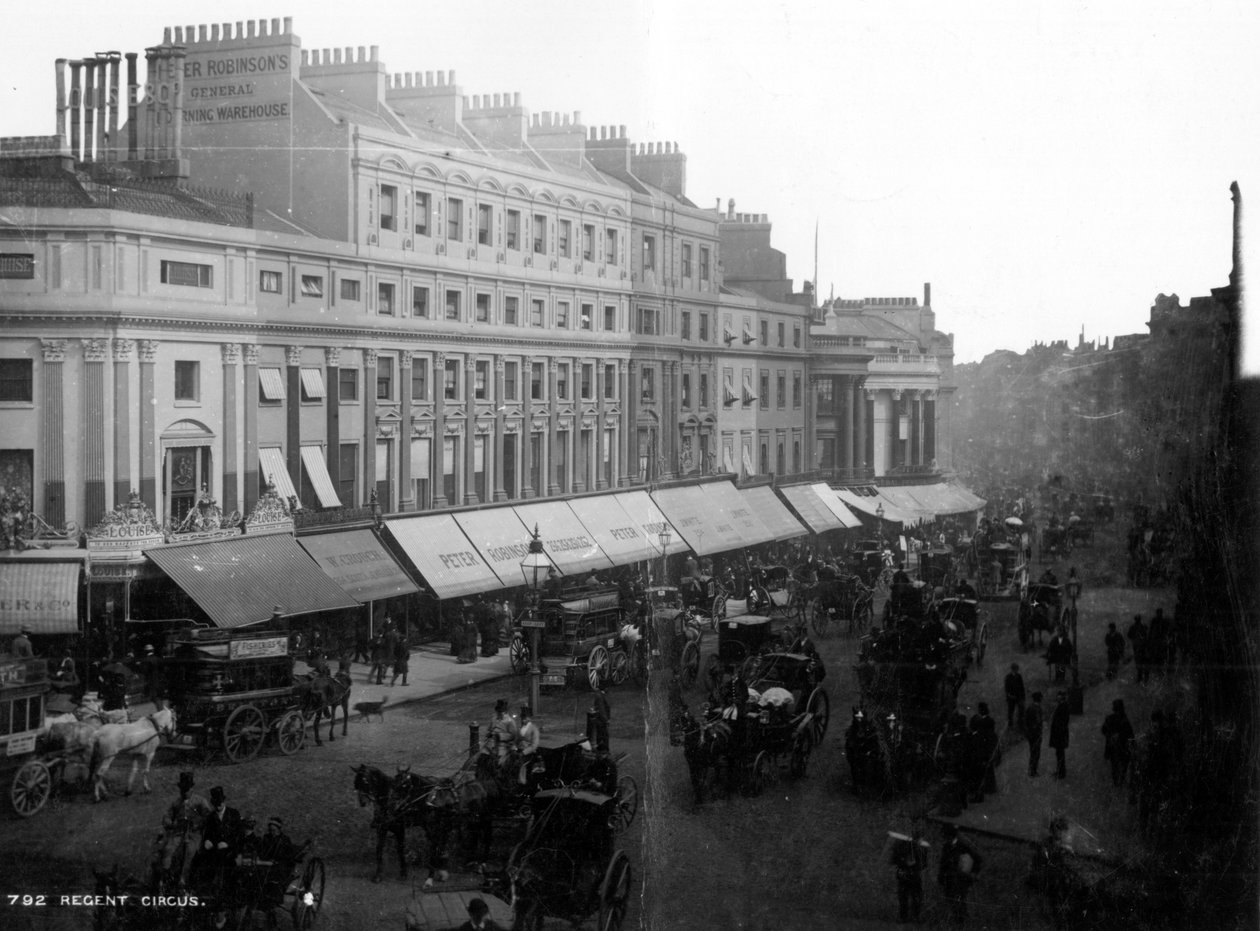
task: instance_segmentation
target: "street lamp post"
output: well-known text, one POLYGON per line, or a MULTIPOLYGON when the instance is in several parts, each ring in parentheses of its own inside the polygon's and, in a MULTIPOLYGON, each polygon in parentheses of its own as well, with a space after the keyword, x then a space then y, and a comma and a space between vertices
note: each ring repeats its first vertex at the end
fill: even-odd
POLYGON ((520 564, 525 583, 529 590, 529 618, 521 624, 529 630, 530 652, 530 704, 534 714, 539 714, 540 696, 540 681, 541 677, 539 631, 544 622, 538 617, 538 605, 540 588, 545 582, 552 567, 550 561, 545 555, 536 524, 531 538, 527 555, 520 564))
POLYGON ((1083 713, 1083 689, 1080 684, 1079 669, 1077 600, 1081 593, 1082 583, 1076 573, 1076 568, 1072 567, 1069 572, 1069 577, 1065 584, 1065 591, 1071 601, 1071 617, 1073 650, 1072 663, 1072 684, 1069 696, 1070 713, 1078 715, 1083 713))
POLYGON ((672 536, 669 529, 663 528, 658 535, 662 555, 660 585, 668 585, 667 562, 668 547, 672 539, 672 536))
POLYGON ((882 503, 877 504, 876 515, 878 519, 878 533, 881 550, 883 547, 884 542, 883 531, 883 520, 885 512, 882 503))

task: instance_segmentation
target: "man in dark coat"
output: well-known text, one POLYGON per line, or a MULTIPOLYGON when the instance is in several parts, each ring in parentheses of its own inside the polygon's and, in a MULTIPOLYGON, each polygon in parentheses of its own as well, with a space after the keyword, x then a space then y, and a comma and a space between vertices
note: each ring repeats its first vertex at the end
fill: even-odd
POLYGON ((1063 628, 1059 627, 1047 645, 1045 658, 1052 674, 1052 681, 1059 682, 1064 682, 1067 666, 1071 663, 1072 655, 1072 644, 1063 628))
POLYGON ((595 689, 592 710, 594 714, 595 734, 595 745, 592 749, 598 752, 607 752, 609 748, 609 739, 608 728, 611 717, 611 708, 604 688, 600 687, 595 689))
POLYGON ((1043 695, 1039 692, 1034 692, 1031 697, 1031 702, 1024 715, 1024 731, 1029 747, 1029 777, 1035 777, 1039 775, 1038 771, 1043 730, 1044 716, 1041 702, 1043 695))
POLYGON ((984 861, 977 850, 959 836, 957 825, 951 823, 944 826, 945 839, 938 871, 938 882, 942 888, 949 907, 951 920, 959 924, 965 922, 967 915, 967 896, 984 861))
POLYGON ((406 637, 399 632, 395 632, 393 643, 393 673, 390 684, 391 688, 401 676, 403 686, 407 686, 407 680, 409 668, 410 646, 407 642, 406 637))
POLYGON ((1125 650, 1125 641, 1123 636, 1117 629, 1116 624, 1113 622, 1108 624, 1108 631, 1104 639, 1107 658, 1107 666, 1106 677, 1110 680, 1116 677, 1119 666, 1123 659, 1125 650))
POLYGON ((1127 635, 1132 646, 1136 670, 1136 681, 1141 684, 1149 679, 1149 665, 1147 649, 1148 631, 1140 615, 1135 615, 1133 624, 1129 627, 1127 635))
POLYGON ((30 639, 31 633, 28 627, 22 627, 18 635, 13 638, 10 647, 10 653, 17 659, 28 659, 33 658, 34 654, 32 644, 30 639))
POLYGON ((195 882, 214 882, 221 879, 221 873, 231 867, 243 832, 243 824, 239 811, 226 805, 225 794, 222 787, 216 786, 210 790, 211 813, 206 816, 203 828, 202 843, 192 865, 191 872, 195 882))
POLYGON ((916 827, 909 842, 902 841, 898 845, 893 857, 897 886, 899 912, 898 923, 919 922, 923 899, 922 874, 927 866, 926 842, 922 841, 921 831, 916 827))
POLYGON ((1101 729, 1105 742, 1104 758, 1110 762, 1114 787, 1120 787, 1123 783, 1132 758, 1132 750, 1135 737, 1134 730, 1126 715, 1123 699, 1114 699, 1112 706, 1112 711, 1105 719, 1101 729))
POLYGON ((1056 767, 1055 778, 1062 779, 1066 778, 1066 750, 1069 745, 1069 734, 1070 712, 1068 704, 1066 691, 1060 691, 1055 709, 1052 714, 1049 730, 1048 745, 1055 750, 1056 758, 1056 767))
POLYGON ((1025 708, 1026 690, 1018 663, 1013 663, 1004 680, 1004 692, 1006 700, 1008 728, 1022 728, 1025 708))

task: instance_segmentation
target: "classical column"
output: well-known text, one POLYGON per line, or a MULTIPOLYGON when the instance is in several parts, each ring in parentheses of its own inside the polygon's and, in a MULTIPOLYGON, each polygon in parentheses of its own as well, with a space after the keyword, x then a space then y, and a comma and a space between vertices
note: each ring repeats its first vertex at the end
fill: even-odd
POLYGON ((446 508, 451 504, 445 499, 444 470, 445 417, 445 375, 446 357, 445 353, 436 353, 430 381, 434 407, 434 418, 433 437, 430 453, 430 460, 433 476, 431 483, 433 488, 432 505, 434 509, 446 508))
POLYGON ((127 339, 114 339, 112 343, 114 367, 113 379, 114 395, 114 485, 113 504, 125 503, 132 488, 130 469, 130 425, 131 407, 129 399, 130 380, 129 373, 131 357, 134 350, 134 341, 127 339))
POLYGON ((595 446, 593 454, 596 479, 594 487, 599 490, 604 490, 609 486, 605 476, 603 453, 603 447, 606 408, 605 369, 606 362, 598 358, 595 363, 596 375, 596 388, 597 420, 594 440, 595 446))
POLYGON ((855 402, 852 377, 844 376, 838 380, 837 384, 833 389, 833 398, 841 402, 842 408, 841 416, 837 423, 837 437, 842 440, 837 447, 837 455, 840 459, 839 465, 851 475, 855 467, 854 438, 854 408, 855 402))
POLYGON ((637 466, 631 466, 631 438, 633 431, 633 422, 631 418, 630 403, 630 361, 617 361, 617 377, 619 384, 621 412, 618 429, 618 448, 619 465, 617 470, 619 487, 627 487, 633 480, 632 468, 637 472, 637 466))
POLYGON ((471 353, 464 356, 464 396, 465 418, 464 453, 465 478, 464 487, 463 504, 468 505, 481 503, 476 491, 475 474, 476 420, 475 378, 476 360, 471 353))
POLYGON ((155 429, 155 366, 158 340, 139 340, 139 367, 140 457, 139 462, 140 496, 155 514, 159 514, 156 495, 156 461, 157 455, 155 429))
POLYGON ((900 441, 900 426, 901 422, 900 405, 903 393, 900 389, 890 389, 891 411, 890 422, 891 446, 888 471, 902 464, 900 441))
POLYGON ((243 474, 244 506, 242 510, 247 514, 251 512, 257 502, 260 493, 257 413, 259 404, 258 345, 244 344, 242 348, 243 372, 243 437, 244 443, 243 474))
POLYGON ((398 456, 399 460, 398 483, 399 511, 415 510, 414 488, 411 471, 412 395, 413 351, 403 349, 399 354, 399 390, 401 423, 398 435, 398 456))
POLYGON ((936 458, 936 407, 935 392, 931 389, 923 391, 923 463, 930 465, 936 458))
POLYGON ((815 377, 811 375, 803 375, 804 405, 804 419, 803 442, 804 446, 801 465, 802 471, 810 471, 818 467, 816 452, 816 426, 815 419, 817 415, 817 394, 815 377))
POLYGON ((41 414, 41 450, 44 485, 42 516, 50 525, 61 526, 66 522, 65 503, 65 467, 64 364, 67 339, 41 339, 43 358, 42 397, 39 407, 41 414))
MULTIPOLYGON (((364 487, 361 505, 367 505, 371 498, 371 492, 376 486, 376 375, 378 352, 374 349, 363 349, 364 369, 364 393, 363 457, 364 487)), ((388 510, 389 502, 379 502, 382 511, 388 510)))
POLYGON ((571 458, 569 462, 569 475, 568 490, 573 493, 579 493, 594 488, 593 482, 588 482, 590 463, 590 448, 588 442, 581 457, 578 453, 579 446, 583 443, 582 435, 583 411, 583 399, 581 395, 581 375, 583 363, 580 358, 574 358, 570 360, 571 370, 571 396, 573 403, 574 414, 570 431, 571 458), (580 474, 578 470, 579 463, 583 467, 580 474))
POLYGON ((674 364, 669 361, 661 361, 661 383, 660 396, 658 400, 659 426, 657 465, 660 479, 672 478, 677 465, 675 457, 673 439, 678 430, 677 413, 674 409, 674 364))
POLYGON ((870 464, 868 460, 867 413, 868 393, 862 387, 862 379, 855 378, 853 383, 852 402, 856 410, 855 425, 856 440, 855 461, 855 468, 862 470, 868 468, 870 464))
POLYGON ((219 496, 223 512, 228 513, 237 510, 239 498, 238 489, 237 370, 241 355, 241 346, 236 343, 221 343, 223 426, 222 451, 222 486, 219 496))
MULTIPOLYGON (((325 379, 326 463, 332 485, 336 489, 340 489, 342 478, 340 470, 340 429, 339 425, 340 409, 339 348, 329 347, 324 349, 325 359, 325 379)), ((357 502, 342 502, 345 507, 355 507, 357 502)), ((409 389, 409 383, 404 380, 403 385, 409 389)), ((409 391, 403 397, 409 397, 409 391)))
POLYGON ((533 406, 532 389, 532 381, 534 358, 525 356, 522 360, 523 385, 522 390, 522 411, 521 430, 518 439, 517 466, 521 479, 519 486, 519 497, 524 499, 536 496, 530 476, 532 465, 532 438, 533 434, 532 421, 533 406))
POLYGON ((499 354, 494 361, 494 398, 496 409, 494 420, 493 463, 493 482, 491 493, 492 500, 496 502, 506 501, 508 497, 504 481, 504 438, 505 416, 505 357, 499 354))
POLYGON ((634 484, 646 479, 640 473, 640 454, 638 428, 638 419, 641 395, 641 364, 632 358, 626 363, 627 379, 627 394, 625 400, 626 414, 624 421, 629 455, 626 465, 628 484, 634 484))
MULTIPOLYGON (((558 391, 558 362, 556 358, 550 357, 545 361, 548 390, 548 421, 550 438, 547 468, 547 495, 552 496, 560 494, 562 490, 559 484, 558 465, 559 459, 557 452, 562 441, 559 435, 558 408, 559 404, 558 391)), ((570 373, 570 387, 571 389, 572 373, 570 373)))
POLYGON ((106 510, 105 437, 106 415, 105 367, 108 351, 108 340, 101 338, 86 338, 80 340, 84 358, 84 414, 83 437, 84 441, 83 510, 85 526, 94 526, 106 510))
POLYGON ((286 465, 293 487, 300 491, 303 486, 302 477, 300 420, 301 410, 301 382, 300 369, 303 350, 301 346, 289 346, 285 348, 286 368, 286 465))

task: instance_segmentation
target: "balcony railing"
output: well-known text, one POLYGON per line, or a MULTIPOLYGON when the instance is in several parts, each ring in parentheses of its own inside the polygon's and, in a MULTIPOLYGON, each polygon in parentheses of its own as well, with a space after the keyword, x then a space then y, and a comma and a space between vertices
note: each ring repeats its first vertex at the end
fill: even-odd
POLYGON ((938 374, 940 370, 939 360, 937 356, 932 354, 876 354, 869 364, 869 371, 876 371, 906 373, 923 373, 938 374))

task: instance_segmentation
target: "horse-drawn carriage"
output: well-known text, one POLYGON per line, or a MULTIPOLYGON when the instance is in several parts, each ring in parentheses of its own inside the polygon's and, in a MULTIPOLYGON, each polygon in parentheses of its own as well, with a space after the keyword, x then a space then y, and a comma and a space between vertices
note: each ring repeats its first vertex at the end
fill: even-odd
MULTIPOLYGON (((539 617, 544 626, 540 633, 540 662, 543 667, 541 686, 549 688, 597 687, 608 682, 619 685, 631 677, 646 674, 647 665, 644 656, 634 654, 645 649, 635 619, 618 591, 600 591, 569 600, 545 599, 539 609, 539 617)), ((531 662, 528 633, 523 627, 516 627, 509 649, 512 668, 518 675, 527 672, 531 662)))
POLYGON ((669 586, 657 586, 646 590, 644 597, 646 616, 646 633, 652 669, 668 670, 677 674, 683 688, 689 688, 699 675, 701 648, 703 638, 702 621, 708 621, 698 615, 685 603, 680 590, 669 586))
POLYGON ((45 730, 45 703, 50 686, 45 660, 23 659, 7 655, 0 655, 0 753, 6 762, 2 770, 9 782, 9 797, 13 809, 20 817, 30 817, 42 809, 60 781, 58 757, 49 755, 41 743, 45 730))
POLYGON ((706 620, 711 629, 716 629, 719 622, 727 616, 727 604, 730 593, 717 576, 694 575, 686 575, 679 580, 679 589, 685 606, 697 616, 706 620))
POLYGON ((868 627, 873 616, 874 591, 856 575, 842 575, 820 572, 817 580, 807 596, 807 611, 811 626, 815 634, 821 637, 827 636, 833 625, 848 621, 849 633, 862 632, 868 627))
POLYGON ((1084 546, 1092 547, 1094 536, 1094 524, 1092 520, 1073 514, 1069 518, 1067 526, 1070 547, 1084 546))
POLYGON ((988 616, 980 607, 978 600, 964 597, 948 597, 935 602, 940 620, 946 627, 950 640, 966 640, 969 644, 969 659, 978 666, 982 665, 987 648, 988 632, 988 616))
POLYGON ((1021 647, 1027 649, 1032 643, 1035 635, 1040 632, 1052 633, 1066 622, 1067 610, 1064 604, 1062 586, 1045 582, 1028 583, 1022 589, 1018 617, 1018 634, 1021 647))
POLYGON ((1071 554, 1074 541, 1070 526, 1053 524, 1044 529, 1041 534, 1040 548, 1041 562, 1049 562, 1068 558, 1071 554))
POLYGON ((162 683, 179 717, 179 731, 170 745, 178 749, 221 750, 233 764, 254 758, 270 739, 285 756, 298 752, 305 744, 308 719, 313 718, 315 742, 320 743, 320 723, 325 712, 330 718, 329 740, 334 739, 332 729, 337 705, 343 709, 343 738, 348 728, 349 680, 344 674, 336 677, 315 673, 307 679, 295 679, 288 634, 282 631, 211 630, 203 628, 188 630, 173 640, 158 666, 162 683))
POLYGON ((854 573, 858 575, 867 586, 873 589, 878 588, 885 591, 890 587, 893 574, 893 559, 885 544, 878 540, 859 540, 852 550, 851 562, 854 573))
POLYGON ((755 566, 750 570, 750 576, 746 609, 751 613, 773 617, 777 616, 798 619, 804 616, 806 599, 800 585, 788 567, 783 565, 755 566))
POLYGON ((918 578, 932 588, 942 588, 947 592, 953 590, 957 583, 957 570, 953 550, 943 548, 934 548, 922 551, 919 556, 918 578))
POLYGON ((976 587, 981 600, 1000 600, 1018 598, 1020 585, 1027 572, 1019 548, 1011 543, 999 542, 985 546, 977 545, 973 558, 976 569, 976 587))
POLYGON ((769 617, 754 614, 725 619, 718 628, 718 652, 710 655, 705 668, 705 676, 711 692, 715 690, 725 670, 732 667, 739 670, 745 683, 755 679, 761 655, 773 652, 793 652, 800 647, 805 636, 804 623, 787 624, 776 632, 769 617))
MULTIPOLYGON (((276 928, 281 914, 287 917, 296 931, 306 931, 312 927, 323 905, 326 881, 326 867, 320 856, 308 857, 313 842, 294 847, 285 841, 283 847, 272 844, 270 837, 260 837, 251 830, 239 843, 239 851, 231 863, 207 882, 195 887, 205 901, 198 911, 206 914, 208 927, 216 927, 216 916, 235 919, 234 927, 243 931, 254 931, 257 927, 276 928)), ((202 915, 194 912, 194 924, 202 915)))
POLYGON ((917 623, 926 618, 933 606, 936 595, 935 589, 926 582, 919 580, 905 582, 893 583, 890 589, 889 596, 885 603, 884 614, 884 626, 890 626, 897 618, 909 618, 917 623))

